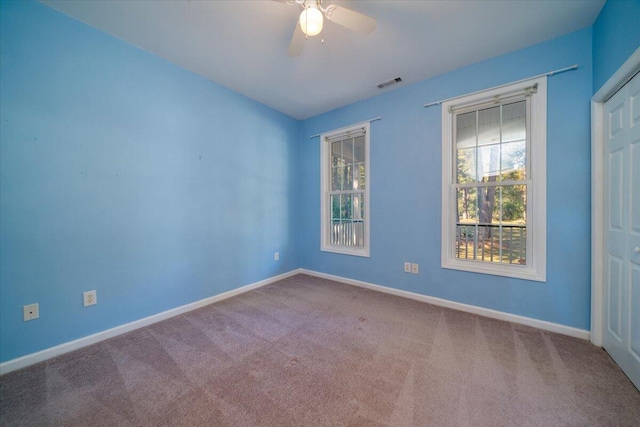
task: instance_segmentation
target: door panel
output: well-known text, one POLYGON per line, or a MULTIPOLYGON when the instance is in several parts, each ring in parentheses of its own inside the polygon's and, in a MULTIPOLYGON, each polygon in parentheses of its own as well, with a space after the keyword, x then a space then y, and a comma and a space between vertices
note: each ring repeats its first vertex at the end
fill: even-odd
MULTIPOLYGON (((640 236, 640 141, 635 141, 630 144, 631 172, 630 188, 631 224, 631 231, 635 236, 640 236)), ((640 112, 640 104, 638 109, 640 112)))
POLYGON ((610 222, 609 220, 610 231, 623 231, 623 219, 622 217, 624 210, 622 205, 624 200, 624 195, 622 186, 623 180, 622 171, 623 173, 623 156, 624 152, 621 148, 616 151, 609 153, 609 165, 610 175, 609 196, 610 222))
POLYGON ((620 289, 621 285, 621 279, 623 268, 622 260, 616 257, 610 256, 609 263, 609 278, 608 297, 609 301, 608 320, 608 329, 610 333, 612 333, 615 339, 620 342, 622 341, 621 334, 621 328, 622 314, 620 308, 622 307, 621 300, 622 293, 620 289))
POLYGON ((633 127, 636 125, 640 125, 640 85, 636 82, 634 85, 633 83, 628 87, 629 97, 628 95, 629 101, 630 110, 631 126, 629 127, 633 127))
POLYGON ((640 253, 636 252, 636 248, 640 248, 640 74, 636 76, 605 103, 605 165, 605 206, 605 242, 606 254, 603 310, 606 327, 603 333, 603 346, 636 386, 640 389, 640 253))
MULTIPOLYGON (((637 362, 640 363, 640 304, 631 304, 630 307, 630 350, 637 362)), ((633 265, 631 271, 631 285, 630 300, 638 301, 640 298, 640 267, 633 265)))
POLYGON ((608 134, 609 140, 613 139, 616 136, 623 132, 624 128, 623 120, 624 118, 624 98, 620 99, 617 99, 615 105, 612 105, 612 107, 608 114, 609 131, 608 134))

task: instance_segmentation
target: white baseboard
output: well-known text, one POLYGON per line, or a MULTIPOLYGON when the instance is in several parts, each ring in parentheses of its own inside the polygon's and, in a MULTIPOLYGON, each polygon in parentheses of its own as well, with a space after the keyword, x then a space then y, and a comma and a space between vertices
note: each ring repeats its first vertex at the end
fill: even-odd
POLYGON ((0 375, 38 363, 46 360, 93 344, 158 322, 196 309, 249 291, 303 272, 299 269, 275 276, 232 290, 147 317, 116 327, 84 337, 52 347, 44 350, 7 361, 0 364, 0 375))
POLYGON ((589 340, 590 336, 589 331, 555 323, 499 311, 452 301, 448 300, 396 289, 361 281, 304 269, 300 269, 301 273, 373 290, 394 295, 449 308, 482 316, 506 321, 529 326, 544 330, 574 337, 582 339, 589 340))
POLYGON ((172 309, 132 322, 37 352, 4 362, 0 364, 0 375, 38 363, 49 359, 146 326, 249 291, 300 273, 322 278, 398 296, 500 320, 521 324, 565 335, 588 340, 590 336, 589 331, 550 322, 484 308, 388 287, 305 269, 296 269, 291 271, 201 300, 172 309))

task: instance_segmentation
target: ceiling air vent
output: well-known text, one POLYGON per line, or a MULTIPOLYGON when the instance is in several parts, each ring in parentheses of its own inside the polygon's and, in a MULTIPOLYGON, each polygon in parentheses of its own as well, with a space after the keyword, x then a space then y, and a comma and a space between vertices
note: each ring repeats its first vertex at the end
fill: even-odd
POLYGON ((402 80, 400 77, 396 77, 396 78, 377 84, 377 88, 380 89, 382 89, 389 86, 402 81, 402 80))

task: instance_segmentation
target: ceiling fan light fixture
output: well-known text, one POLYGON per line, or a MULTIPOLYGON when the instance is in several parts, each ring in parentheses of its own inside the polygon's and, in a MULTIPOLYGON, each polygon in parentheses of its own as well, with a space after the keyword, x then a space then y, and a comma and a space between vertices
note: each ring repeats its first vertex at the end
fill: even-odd
POLYGON ((322 31, 323 25, 323 14, 320 10, 313 6, 309 6, 304 9, 301 14, 299 20, 300 25, 303 32, 308 36, 314 36, 318 34, 322 31))

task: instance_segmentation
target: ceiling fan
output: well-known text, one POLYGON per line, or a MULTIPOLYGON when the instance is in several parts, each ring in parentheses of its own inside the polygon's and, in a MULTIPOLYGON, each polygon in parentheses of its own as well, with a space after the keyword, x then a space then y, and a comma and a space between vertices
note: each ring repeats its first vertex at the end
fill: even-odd
POLYGON ((297 4, 303 8, 293 34, 288 50, 288 55, 294 57, 299 56, 303 49, 306 38, 320 34, 323 28, 324 18, 351 30, 358 32, 365 35, 371 33, 376 27, 376 20, 371 17, 341 6, 335 5, 329 5, 324 7, 321 0, 273 0, 290 5, 297 4))

